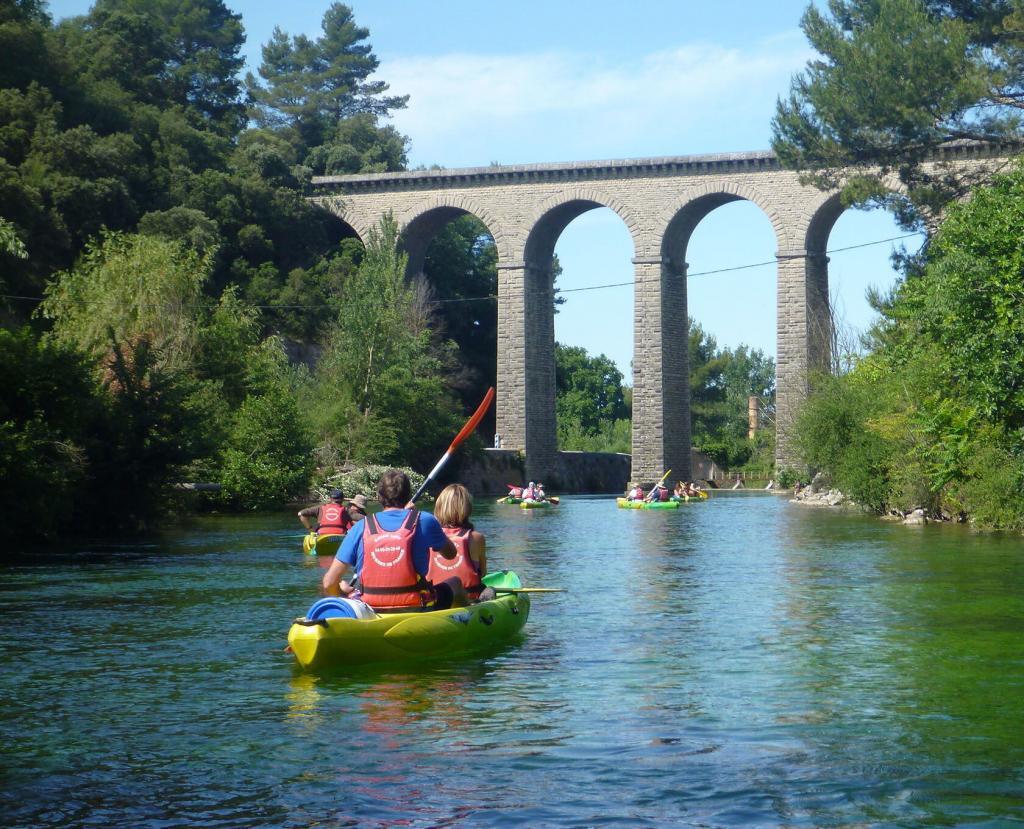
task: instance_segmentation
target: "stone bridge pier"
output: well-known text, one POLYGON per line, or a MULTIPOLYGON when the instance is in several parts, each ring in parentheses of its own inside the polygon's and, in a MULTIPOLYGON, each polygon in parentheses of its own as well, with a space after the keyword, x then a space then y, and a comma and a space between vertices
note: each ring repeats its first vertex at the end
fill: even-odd
MULTIPOLYGON (((556 241, 571 221, 588 210, 604 207, 617 213, 633 241, 634 303, 632 478, 652 482, 670 467, 679 479, 690 476, 690 422, 686 276, 688 243, 699 222, 720 205, 743 199, 756 204, 771 222, 777 244, 776 464, 799 467, 790 432, 816 371, 829 369, 833 334, 829 298, 826 250, 829 233, 843 210, 837 195, 802 185, 797 174, 781 168, 772 153, 753 152, 649 159, 547 164, 322 177, 313 179, 321 194, 313 199, 336 214, 362 239, 389 212, 402 228, 411 276, 421 272, 429 242, 449 220, 471 213, 488 228, 498 251, 497 340, 497 428, 504 448, 524 450, 528 478, 543 480, 557 459, 552 262, 556 241)), ((974 158, 971 148, 950 148, 947 161, 974 158)))

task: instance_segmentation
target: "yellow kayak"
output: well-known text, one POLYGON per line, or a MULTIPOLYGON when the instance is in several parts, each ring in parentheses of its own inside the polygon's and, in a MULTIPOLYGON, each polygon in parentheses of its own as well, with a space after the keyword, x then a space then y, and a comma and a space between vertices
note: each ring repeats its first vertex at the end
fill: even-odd
MULTIPOLYGON (((347 614, 325 618, 302 617, 294 622, 288 633, 289 644, 300 666, 312 670, 394 661, 410 661, 469 653, 484 650, 511 637, 523 628, 529 615, 531 601, 526 593, 499 593, 498 598, 465 607, 423 612, 375 614, 364 605, 355 612, 345 606, 348 600, 336 599, 339 608, 347 614)), ((502 571, 485 576, 485 583, 499 590, 522 587, 518 577, 513 571, 502 571)), ((320 600, 315 607, 331 600, 320 600)))
POLYGON ((344 536, 340 535, 328 535, 320 536, 314 531, 310 531, 303 539, 303 550, 307 555, 328 556, 333 557, 337 552, 340 546, 344 536))

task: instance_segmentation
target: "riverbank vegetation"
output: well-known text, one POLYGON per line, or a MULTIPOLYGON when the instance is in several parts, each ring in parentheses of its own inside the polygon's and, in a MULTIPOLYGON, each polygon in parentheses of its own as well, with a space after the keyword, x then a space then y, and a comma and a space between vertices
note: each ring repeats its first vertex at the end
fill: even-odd
POLYGON ((840 184, 850 204, 886 203, 907 227, 928 229, 931 237, 920 255, 902 258, 903 278, 890 294, 872 297, 880 318, 865 338, 866 354, 846 375, 816 378, 813 392, 796 425, 796 437, 806 463, 831 474, 834 485, 876 513, 924 508, 932 515, 964 519, 989 528, 1024 529, 1024 185, 1024 169, 1015 161, 999 176, 989 168, 968 169, 926 164, 930 153, 953 139, 1003 142, 1004 154, 1020 144, 1024 57, 1018 3, 998 2, 970 6, 917 0, 832 2, 831 17, 811 7, 804 18, 805 33, 823 56, 795 81, 791 98, 778 106, 775 147, 783 161, 826 184, 840 184), (894 173, 903 186, 893 193, 885 180, 894 173))

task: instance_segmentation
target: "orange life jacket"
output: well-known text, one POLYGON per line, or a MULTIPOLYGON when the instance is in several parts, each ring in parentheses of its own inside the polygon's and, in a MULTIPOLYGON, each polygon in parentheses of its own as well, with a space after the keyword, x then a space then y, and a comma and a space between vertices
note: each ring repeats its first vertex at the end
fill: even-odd
POLYGON ((419 514, 414 508, 396 531, 387 531, 380 527, 374 515, 369 515, 364 519, 362 568, 360 572, 361 590, 365 601, 376 610, 388 611, 393 610, 421 609, 432 605, 435 600, 433 586, 416 571, 413 560, 413 540, 418 526, 419 514))
POLYGON ((320 507, 319 518, 317 529, 318 535, 344 535, 352 524, 346 509, 341 505, 331 502, 320 507))
POLYGON ((442 527, 443 531, 451 539, 457 550, 456 556, 448 561, 438 552, 432 553, 428 575, 428 580, 436 584, 454 576, 458 577, 469 595, 474 598, 478 597, 483 587, 478 564, 473 561, 470 552, 470 528, 442 527))

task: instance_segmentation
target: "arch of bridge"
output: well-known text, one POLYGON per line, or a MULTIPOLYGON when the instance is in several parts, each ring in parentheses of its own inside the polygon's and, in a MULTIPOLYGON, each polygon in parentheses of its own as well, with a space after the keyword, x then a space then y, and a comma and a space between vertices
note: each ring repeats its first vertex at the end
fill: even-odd
POLYGON ((734 201, 745 200, 755 204, 771 223, 779 249, 786 247, 786 240, 792 236, 793 230, 784 220, 778 209, 776 203, 764 189, 746 182, 728 181, 703 182, 688 188, 659 216, 658 224, 665 229, 662 238, 661 253, 680 266, 685 260, 685 255, 690 237, 701 220, 718 207, 734 201))
POLYGON ((466 214, 472 215, 484 224, 494 241, 500 258, 510 257, 509 241, 501 215, 497 213, 485 204, 464 193, 434 193, 421 202, 413 202, 398 219, 403 235, 414 234, 417 238, 407 240, 426 249, 436 232, 446 223, 445 214, 450 218, 454 216, 466 214), (441 221, 437 223, 431 220, 431 216, 440 214, 441 221), (424 233, 417 233, 417 227, 421 223, 424 229, 424 233))
POLYGON ((310 197, 309 201, 330 212, 343 221, 355 234, 359 240, 365 245, 368 239, 369 233, 376 223, 369 215, 356 211, 346 210, 343 199, 337 196, 320 196, 310 197))
POLYGON ((611 210, 622 220, 632 238, 634 251, 638 250, 642 242, 640 229, 641 223, 630 208, 617 197, 595 187, 582 187, 578 186, 557 192, 539 204, 524 222, 527 235, 523 250, 523 260, 528 263, 542 263, 551 257, 559 236, 573 220, 592 209, 606 208, 611 210))

